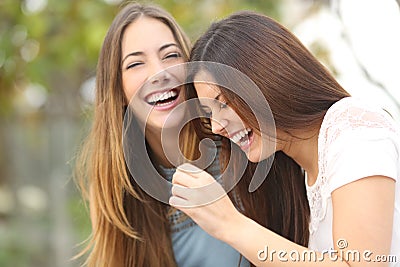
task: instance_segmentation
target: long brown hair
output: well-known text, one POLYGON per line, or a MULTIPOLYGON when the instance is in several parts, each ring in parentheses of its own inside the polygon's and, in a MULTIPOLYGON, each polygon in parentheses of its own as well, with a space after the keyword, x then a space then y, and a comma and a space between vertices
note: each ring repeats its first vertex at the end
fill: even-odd
MULTIPOLYGON (((218 22, 213 23, 206 32, 196 42, 191 52, 190 61, 215 62, 230 66, 245 74, 258 86, 268 103, 274 119, 276 129, 292 134, 294 130, 299 130, 319 126, 327 110, 333 103, 349 95, 323 66, 301 43, 298 39, 285 28, 269 17, 251 11, 243 11, 234 14, 218 22)), ((301 167, 292 159, 282 152, 276 152, 271 168, 266 179, 258 190, 250 194, 247 189, 257 164, 249 162, 243 177, 235 189, 244 208, 244 213, 264 226, 289 239, 304 246, 308 245, 309 208, 306 194, 304 173, 301 167)), ((253 97, 252 102, 246 102, 233 92, 224 87, 220 87, 221 93, 228 102, 229 106, 234 109, 246 124, 253 129, 261 130, 249 107, 259 110, 263 110, 262 103, 253 97)), ((224 147, 222 152, 225 166, 227 165, 228 156, 235 147, 230 145, 228 139, 223 138, 224 147)), ((196 93, 192 85, 187 85, 187 98, 196 98, 196 93)), ((229 83, 235 85, 235 77, 231 77, 233 81, 218 81, 223 75, 215 77, 217 84, 224 84, 229 83)), ((233 153, 234 157, 243 157, 242 151, 233 153)), ((251 95, 251 91, 243 93, 251 95)), ((209 64, 202 65, 205 69, 209 64)), ((207 70, 212 74, 212 70, 207 70)))
MULTIPOLYGON (((144 192, 134 181, 128 171, 124 156, 122 140, 123 132, 123 120, 125 108, 128 103, 123 91, 121 69, 121 42, 125 29, 140 16, 145 16, 157 19, 169 27, 177 43, 183 52, 183 57, 187 61, 189 56, 190 44, 187 37, 169 13, 155 5, 142 5, 135 3, 129 3, 121 10, 112 23, 105 37, 98 61, 96 80, 96 98, 94 110, 94 121, 89 135, 77 160, 77 181, 84 197, 90 200, 90 209, 92 221, 92 232, 87 246, 80 255, 89 254, 85 264, 92 267, 111 266, 176 266, 172 248, 168 218, 168 206, 154 199, 144 192)), ((182 149, 187 158, 194 158, 198 141, 196 137, 188 135, 193 131, 187 127, 183 129, 181 137, 186 142, 182 149)))

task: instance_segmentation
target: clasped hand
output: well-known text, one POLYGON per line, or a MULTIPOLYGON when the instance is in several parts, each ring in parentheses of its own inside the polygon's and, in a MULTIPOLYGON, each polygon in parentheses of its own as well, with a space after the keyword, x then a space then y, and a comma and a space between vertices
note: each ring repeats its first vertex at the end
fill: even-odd
POLYGON ((182 211, 190 217, 201 227, 212 236, 221 239, 223 234, 226 229, 227 222, 235 216, 238 212, 221 185, 208 173, 191 164, 185 163, 177 168, 172 180, 172 195, 169 201, 170 205, 182 211))

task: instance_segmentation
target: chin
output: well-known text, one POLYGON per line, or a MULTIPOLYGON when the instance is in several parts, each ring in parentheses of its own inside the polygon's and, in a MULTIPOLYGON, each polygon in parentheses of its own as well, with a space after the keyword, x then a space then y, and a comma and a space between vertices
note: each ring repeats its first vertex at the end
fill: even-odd
POLYGON ((266 151, 261 150, 263 149, 251 149, 246 155, 249 161, 255 163, 261 162, 262 161, 270 157, 275 153, 275 150, 273 149, 266 151))
POLYGON ((253 163, 257 163, 261 161, 260 157, 258 156, 251 155, 247 154, 247 157, 249 161, 253 163))
POLYGON ((260 161, 259 159, 260 157, 259 158, 259 153, 255 153, 258 151, 253 151, 255 150, 250 148, 250 150, 246 151, 247 152, 243 151, 246 155, 247 159, 251 162, 256 163, 260 161))
POLYGON ((147 122, 147 124, 160 129, 168 129, 180 127, 183 128, 185 115, 183 112, 179 112, 175 113, 171 116, 163 116, 160 118, 155 119, 150 121, 149 119, 147 122))

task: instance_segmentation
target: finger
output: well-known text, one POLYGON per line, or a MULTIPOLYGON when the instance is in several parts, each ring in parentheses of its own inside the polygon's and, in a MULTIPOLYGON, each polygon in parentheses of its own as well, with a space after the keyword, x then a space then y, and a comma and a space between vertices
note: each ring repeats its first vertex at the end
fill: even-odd
POLYGON ((176 171, 173 175, 172 180, 172 184, 175 185, 179 185, 187 187, 190 187, 194 185, 194 183, 193 179, 195 179, 188 174, 183 172, 176 171))
POLYGON ((175 196, 171 196, 169 200, 169 204, 172 206, 181 210, 186 207, 190 206, 190 203, 185 199, 175 196))
POLYGON ((172 195, 177 197, 182 198, 187 200, 188 198, 188 194, 189 188, 188 188, 177 184, 172 186, 171 191, 172 195))
POLYGON ((178 185, 174 185, 171 191, 173 196, 178 197, 187 201, 184 205, 185 208, 193 207, 197 207, 207 205, 223 197, 227 194, 220 184, 215 182, 202 187, 193 188, 189 188, 178 185))
POLYGON ((186 172, 177 170, 174 174, 172 178, 172 184, 178 184, 183 186, 192 188, 196 187, 200 187, 210 183, 214 181, 213 177, 207 173, 203 171, 199 174, 188 173, 186 172), (209 176, 211 177, 206 177, 209 176))
POLYGON ((175 196, 171 196, 169 200, 169 204, 174 207, 189 215, 188 212, 191 208, 195 208, 200 206, 200 205, 196 203, 192 203, 192 201, 190 200, 186 200, 186 199, 175 196))
POLYGON ((217 182, 211 175, 206 172, 203 171, 197 178, 192 176, 192 175, 180 172, 175 173, 172 180, 172 184, 175 184, 183 186, 189 188, 201 188, 209 186, 210 184, 217 183, 217 182))
MULTIPOLYGON (((203 180, 211 182, 215 180, 215 178, 205 171, 199 168, 194 165, 187 163, 186 163, 177 167, 176 171, 174 175, 176 177, 180 176, 180 178, 189 178, 189 177, 197 179, 203 179, 203 180)), ((183 180, 177 179, 177 183, 179 181, 184 182, 183 180)))
POLYGON ((204 177, 205 173, 209 174, 208 173, 202 169, 201 169, 194 165, 189 163, 185 163, 179 166, 178 165, 176 172, 181 173, 183 173, 189 175, 194 178, 200 178, 204 177))
POLYGON ((177 171, 186 172, 184 173, 192 174, 194 175, 202 172, 203 170, 192 164, 188 163, 185 163, 177 167, 177 171))
POLYGON ((201 188, 190 188, 179 185, 174 185, 171 190, 172 196, 175 196, 188 201, 192 205, 198 205, 196 204, 201 203, 204 201, 201 201, 206 195, 203 189, 205 187, 201 188))

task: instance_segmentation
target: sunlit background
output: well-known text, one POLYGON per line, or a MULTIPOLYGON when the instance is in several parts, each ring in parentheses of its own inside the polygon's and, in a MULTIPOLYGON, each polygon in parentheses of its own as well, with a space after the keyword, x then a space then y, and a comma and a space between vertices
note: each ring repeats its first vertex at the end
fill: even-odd
MULTIPOLYGON (((107 29, 120 6, 120 0, 0 0, 0 267, 76 267, 82 262, 69 260, 79 249, 78 243, 83 241, 90 233, 89 221, 87 212, 72 179, 75 154, 90 126, 97 56, 107 29)), ((272 0, 166 0, 153 2, 169 10, 194 42, 212 21, 242 9, 259 11, 276 19, 291 29, 332 72, 346 89, 353 94, 370 100, 382 106, 400 121, 400 3, 395 0, 284 0, 280 1, 272 0)))

